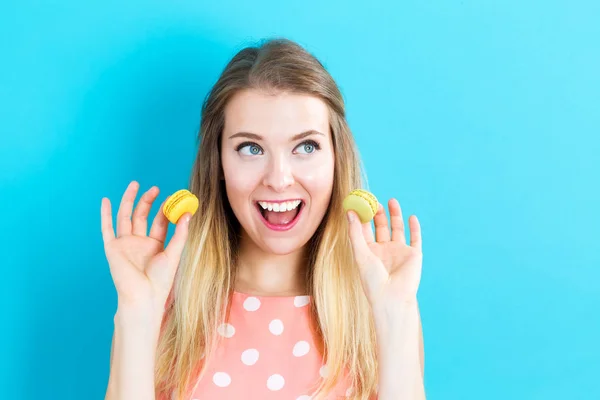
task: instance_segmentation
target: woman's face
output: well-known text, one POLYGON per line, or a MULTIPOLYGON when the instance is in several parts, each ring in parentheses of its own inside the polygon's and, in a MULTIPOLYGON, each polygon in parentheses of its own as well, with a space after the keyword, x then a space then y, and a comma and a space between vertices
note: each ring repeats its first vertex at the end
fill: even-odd
POLYGON ((221 144, 221 157, 227 195, 234 213, 248 237, 264 251, 275 254, 287 254, 302 248, 315 232, 326 212, 332 192, 334 171, 334 154, 329 126, 328 107, 323 101, 313 96, 285 93, 271 95, 255 90, 246 90, 238 93, 231 99, 225 110, 225 123, 221 144))

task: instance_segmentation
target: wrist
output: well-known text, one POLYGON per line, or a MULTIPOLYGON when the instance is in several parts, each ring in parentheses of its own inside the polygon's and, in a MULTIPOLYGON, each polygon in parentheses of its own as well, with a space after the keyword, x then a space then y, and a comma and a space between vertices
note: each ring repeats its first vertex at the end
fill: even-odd
MULTIPOLYGON (((128 351, 135 355, 135 359, 145 354, 154 355, 158 344, 161 330, 161 324, 151 321, 137 321, 132 318, 127 318, 124 314, 117 312, 115 315, 115 341, 120 343, 128 351)), ((146 361, 152 360, 152 356, 146 361)))
POLYGON ((371 310, 376 321, 381 321, 381 322, 393 320, 400 318, 414 310, 418 310, 418 302, 416 296, 412 296, 410 297, 405 297, 389 301, 384 301, 371 304, 371 310))
POLYGON ((396 302, 384 304, 372 308, 374 322, 377 336, 380 341, 386 341, 401 338, 407 329, 412 329, 413 325, 418 327, 419 316, 418 305, 416 298, 396 302))
POLYGON ((150 331, 154 330, 159 331, 162 324, 162 320, 164 315, 164 310, 158 310, 154 307, 150 306, 146 306, 125 304, 119 304, 116 312, 114 316, 115 327, 128 330, 145 330, 150 331))

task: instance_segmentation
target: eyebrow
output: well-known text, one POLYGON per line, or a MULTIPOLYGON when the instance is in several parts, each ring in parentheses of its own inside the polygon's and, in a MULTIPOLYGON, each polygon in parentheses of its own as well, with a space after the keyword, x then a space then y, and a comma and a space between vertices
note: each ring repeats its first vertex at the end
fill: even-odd
MULTIPOLYGON (((229 137, 229 139, 233 139, 238 137, 242 137, 255 140, 260 140, 264 139, 260 135, 248 132, 237 132, 229 137)), ((325 136, 325 134, 316 130, 308 130, 295 135, 291 139, 291 141, 296 141, 301 139, 315 134, 325 136)))

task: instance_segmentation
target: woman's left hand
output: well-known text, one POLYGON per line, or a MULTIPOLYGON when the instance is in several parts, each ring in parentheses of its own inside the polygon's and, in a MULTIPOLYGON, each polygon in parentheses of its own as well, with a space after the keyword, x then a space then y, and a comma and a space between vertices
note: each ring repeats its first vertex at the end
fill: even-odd
POLYGON ((352 211, 348 211, 349 225, 349 233, 355 258, 359 266, 362 284, 366 295, 372 307, 378 309, 389 309, 400 303, 415 302, 421 277, 422 263, 422 244, 420 224, 417 217, 413 215, 409 219, 410 235, 410 245, 406 244, 405 228, 400 205, 397 200, 392 198, 388 202, 391 223, 388 225, 388 218, 382 205, 378 204, 378 210, 374 218, 375 236, 370 222, 361 225, 360 218, 352 211), (391 236, 389 226, 391 224, 391 236))

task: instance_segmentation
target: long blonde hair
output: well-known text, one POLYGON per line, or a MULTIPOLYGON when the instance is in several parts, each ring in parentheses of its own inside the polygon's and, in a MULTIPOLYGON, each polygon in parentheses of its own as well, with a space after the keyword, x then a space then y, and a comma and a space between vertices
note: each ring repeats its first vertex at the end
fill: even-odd
POLYGON ((190 223, 188 241, 174 283, 171 300, 167 305, 157 349, 155 377, 157 398, 187 399, 202 373, 202 358, 210 356, 218 343, 217 326, 226 320, 236 271, 236 258, 239 242, 240 227, 230 207, 221 177, 220 141, 224 124, 224 110, 228 101, 240 90, 253 89, 271 92, 291 92, 315 96, 327 104, 335 158, 333 190, 328 210, 316 232, 308 244, 307 289, 312 298, 311 307, 314 329, 322 346, 322 354, 329 373, 315 389, 315 398, 326 395, 346 373, 352 385, 352 398, 365 400, 375 392, 377 377, 375 334, 369 306, 363 291, 348 237, 345 215, 342 208, 342 200, 349 191, 362 186, 363 176, 357 149, 346 120, 344 101, 337 85, 321 63, 298 44, 286 39, 271 39, 257 46, 244 48, 233 57, 204 101, 199 136, 200 145, 191 176, 189 188, 199 199, 199 210, 190 223))

